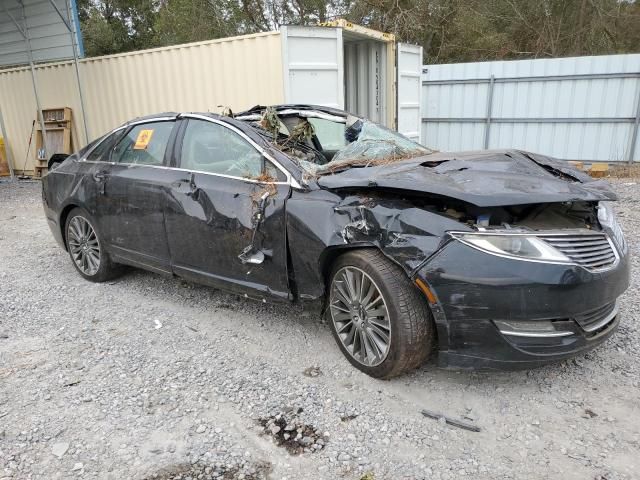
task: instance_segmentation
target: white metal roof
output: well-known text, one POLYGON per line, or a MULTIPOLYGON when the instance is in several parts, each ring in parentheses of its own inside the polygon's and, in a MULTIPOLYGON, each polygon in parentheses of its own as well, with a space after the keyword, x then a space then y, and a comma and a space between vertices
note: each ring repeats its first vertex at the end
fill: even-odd
POLYGON ((0 0, 0 66, 24 65, 29 63, 29 47, 35 63, 73 58, 73 47, 69 28, 74 32, 79 52, 79 57, 83 56, 82 38, 79 32, 77 12, 75 0, 0 0))

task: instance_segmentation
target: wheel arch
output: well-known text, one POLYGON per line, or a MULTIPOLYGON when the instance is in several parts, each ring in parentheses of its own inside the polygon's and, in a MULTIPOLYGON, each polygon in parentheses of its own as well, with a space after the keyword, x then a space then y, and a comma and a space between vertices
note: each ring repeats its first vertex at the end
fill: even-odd
MULTIPOLYGON (((386 258, 399 267, 405 274, 408 280, 423 298, 435 320, 436 314, 434 311, 434 306, 418 286, 414 283, 414 276, 413 272, 409 272, 400 261, 390 255, 382 248, 374 244, 366 243, 350 244, 329 246, 321 253, 319 261, 319 267, 324 289, 324 293, 322 303, 322 313, 326 308, 326 304, 328 296, 327 288, 332 266, 337 259, 342 255, 351 251, 368 249, 369 250, 376 250, 383 254, 386 258)), ((436 339, 439 333, 436 332, 436 339)))
POLYGON ((67 219, 69 214, 73 209, 77 208, 81 208, 80 206, 74 203, 71 203, 63 207, 59 217, 59 226, 64 248, 68 251, 68 247, 67 242, 65 228, 67 219))
POLYGON ((375 249, 381 251, 381 249, 375 245, 371 244, 347 244, 341 245, 329 246, 323 250, 319 258, 319 269, 325 291, 325 303, 326 301, 326 288, 331 271, 332 266, 338 257, 350 251, 365 249, 375 249))

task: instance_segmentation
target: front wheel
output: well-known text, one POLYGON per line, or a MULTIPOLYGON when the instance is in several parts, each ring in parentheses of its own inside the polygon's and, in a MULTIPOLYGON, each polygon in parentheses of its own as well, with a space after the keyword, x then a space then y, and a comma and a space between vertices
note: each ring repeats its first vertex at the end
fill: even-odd
POLYGON ((68 251, 74 266, 83 278, 95 282, 102 282, 113 278, 119 274, 120 270, 111 262, 95 224, 87 212, 79 208, 74 208, 67 217, 65 225, 65 237, 68 251))
POLYGON ((385 257, 381 252, 371 249, 351 251, 338 257, 333 266, 328 287, 328 304, 327 313, 334 337, 343 353, 354 366, 370 376, 378 378, 388 378, 399 375, 417 367, 427 359, 434 343, 435 329, 429 308, 425 300, 400 268, 385 257))

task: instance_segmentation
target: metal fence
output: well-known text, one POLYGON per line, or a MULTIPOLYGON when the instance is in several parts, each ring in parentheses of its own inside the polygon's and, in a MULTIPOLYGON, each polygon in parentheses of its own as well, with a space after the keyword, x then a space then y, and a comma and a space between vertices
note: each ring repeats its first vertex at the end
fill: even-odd
POLYGON ((423 70, 422 143, 441 150, 458 150, 500 148, 517 148, 551 155, 559 158, 588 161, 640 161, 639 143, 640 109, 640 55, 614 55, 608 56, 424 66, 423 70))

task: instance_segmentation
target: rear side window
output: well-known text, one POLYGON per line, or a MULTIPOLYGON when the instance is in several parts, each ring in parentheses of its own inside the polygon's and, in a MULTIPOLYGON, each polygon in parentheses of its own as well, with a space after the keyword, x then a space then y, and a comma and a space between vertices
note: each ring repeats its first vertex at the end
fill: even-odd
POLYGON ((235 132, 228 128, 211 122, 190 119, 186 129, 182 144, 182 149, 180 167, 190 170, 248 178, 260 177, 263 170, 263 156, 251 144, 235 132))
POLYGON ((122 131, 118 131, 108 136, 103 140, 99 140, 100 142, 96 148, 92 150, 90 154, 86 158, 87 161, 103 161, 107 162, 110 161, 109 156, 110 152, 117 140, 122 135, 122 131))
POLYGON ((165 152, 174 123, 175 122, 157 122, 137 125, 131 129, 118 143, 114 149, 111 156, 111 161, 117 163, 159 166, 163 166, 165 152))

